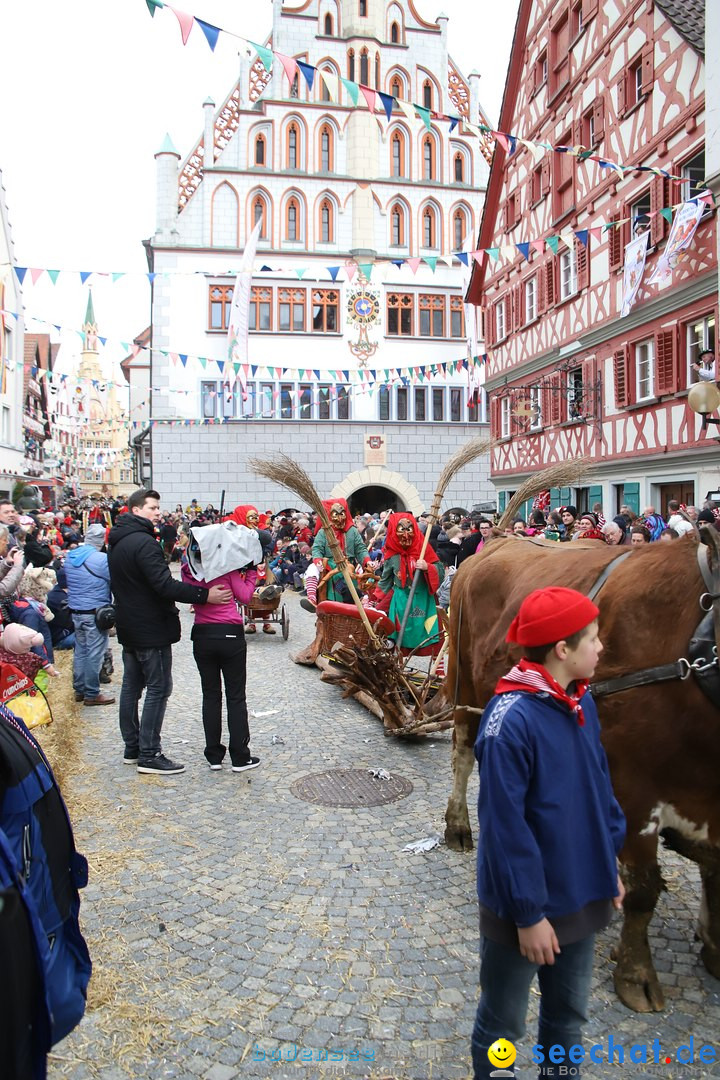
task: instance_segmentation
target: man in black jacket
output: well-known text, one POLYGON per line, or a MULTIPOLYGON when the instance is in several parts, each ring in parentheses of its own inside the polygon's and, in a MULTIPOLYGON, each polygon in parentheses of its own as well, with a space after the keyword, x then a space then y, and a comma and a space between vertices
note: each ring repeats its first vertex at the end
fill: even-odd
POLYGON ((183 772, 185 767, 168 759, 161 751, 161 730, 168 699, 172 691, 172 645, 181 639, 181 625, 175 601, 191 604, 224 603, 232 597, 225 587, 204 588, 177 581, 171 574, 155 536, 155 527, 162 518, 157 491, 140 489, 128 498, 129 512, 119 516, 109 535, 109 565, 116 612, 117 637, 123 648, 124 673, 120 699, 119 723, 125 746, 125 764, 136 764, 139 773, 171 775, 183 772), (146 691, 142 714, 138 719, 138 703, 145 687, 146 691))

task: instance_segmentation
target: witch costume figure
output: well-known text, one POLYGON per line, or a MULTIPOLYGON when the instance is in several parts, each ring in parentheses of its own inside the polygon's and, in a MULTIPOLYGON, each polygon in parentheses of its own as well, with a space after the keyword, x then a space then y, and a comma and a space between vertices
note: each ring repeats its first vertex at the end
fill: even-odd
POLYGON ((421 571, 403 636, 400 650, 404 653, 413 652, 419 656, 436 653, 440 641, 439 624, 435 596, 444 576, 444 567, 429 543, 421 560, 420 555, 424 538, 413 516, 408 513, 392 513, 388 519, 382 575, 374 593, 375 606, 386 612, 398 629, 388 637, 396 642, 403 619, 416 569, 421 571))
MULTIPOLYGON (((263 561, 257 568, 257 586, 254 597, 263 602, 276 599, 282 592, 282 587, 268 582, 268 566, 269 558, 272 548, 272 539, 269 533, 262 528, 263 523, 256 507, 250 504, 242 504, 235 507, 228 519, 257 532, 262 546, 263 561)), ((248 615, 245 624, 245 635, 256 633, 255 620, 248 615)), ((263 618, 263 633, 271 635, 275 635, 276 631, 270 619, 263 618)), ((252 609, 252 599, 248 608, 252 609)))
MULTIPOLYGON (((354 526, 346 499, 337 498, 322 501, 328 515, 336 540, 348 563, 354 567, 356 573, 362 574, 362 570, 370 561, 370 556, 357 528, 354 526)), ((306 572, 304 580, 307 596, 301 600, 301 606, 307 610, 315 611, 317 603, 317 590, 321 574, 337 568, 331 547, 320 519, 318 519, 312 551, 313 562, 306 572)), ((328 578, 326 600, 344 603, 353 602, 341 572, 337 572, 328 578)))

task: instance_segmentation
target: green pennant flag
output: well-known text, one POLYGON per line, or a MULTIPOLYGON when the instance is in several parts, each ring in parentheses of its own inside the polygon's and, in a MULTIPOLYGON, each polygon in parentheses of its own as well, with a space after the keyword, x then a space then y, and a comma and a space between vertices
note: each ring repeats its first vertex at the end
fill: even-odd
POLYGON ((242 365, 238 362, 233 364, 233 367, 236 375, 238 374, 240 370, 242 365))
POLYGON ((417 103, 413 103, 415 109, 422 119, 427 130, 431 131, 430 109, 426 107, 418 105, 417 103))
POLYGON ((438 257, 434 256, 427 256, 422 258, 431 269, 434 274, 435 272, 438 257))
POLYGON ((207 358, 203 357, 198 357, 198 359, 203 370, 207 369, 206 368, 207 362, 207 358))
POLYGON ((673 212, 671 208, 662 208, 659 212, 665 219, 667 221, 670 223, 672 222, 673 212))
POLYGON ((248 44, 255 50, 262 61, 266 71, 270 72, 273 64, 273 55, 272 50, 248 40, 248 44))
POLYGON ((373 268, 373 263, 358 263, 358 268, 368 281, 370 282, 373 268))
POLYGON ((124 276, 125 276, 124 272, 113 272, 111 276, 112 280, 112 283, 114 283, 124 276))
POLYGON ((487 249, 486 249, 488 256, 495 262, 497 262, 499 255, 499 247, 492 247, 487 249))
POLYGON ((345 87, 351 99, 354 106, 356 106, 358 102, 359 92, 359 87, 357 83, 350 81, 341 76, 340 80, 345 87))
POLYGON ((307 270, 307 268, 296 268, 295 270, 296 274, 299 279, 303 279, 302 278, 307 270))
POLYGON ((146 0, 146 3, 151 16, 154 17, 156 7, 157 8, 162 8, 165 6, 162 0, 146 0))
POLYGON ((60 272, 59 270, 48 270, 47 273, 50 278, 53 285, 55 285, 60 272))
POLYGON ((546 242, 548 246, 555 255, 557 255, 559 247, 559 243, 560 237, 556 235, 556 236, 547 237, 546 242))

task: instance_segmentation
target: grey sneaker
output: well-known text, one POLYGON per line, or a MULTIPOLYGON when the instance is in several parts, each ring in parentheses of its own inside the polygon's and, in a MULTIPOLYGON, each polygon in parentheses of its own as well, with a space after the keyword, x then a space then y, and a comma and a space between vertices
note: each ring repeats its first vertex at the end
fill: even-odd
POLYGON ((281 586, 275 585, 269 585, 257 590, 257 596, 264 601, 269 601, 275 599, 282 594, 283 590, 281 586))
POLYGON ((185 765, 174 762, 165 756, 162 752, 158 752, 151 759, 144 759, 138 762, 137 769, 138 773, 150 774, 173 775, 181 773, 185 771, 185 765))

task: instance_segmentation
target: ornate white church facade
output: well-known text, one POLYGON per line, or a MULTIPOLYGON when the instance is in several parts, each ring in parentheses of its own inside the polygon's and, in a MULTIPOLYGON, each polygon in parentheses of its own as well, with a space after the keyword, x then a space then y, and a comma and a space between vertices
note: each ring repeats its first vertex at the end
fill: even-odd
MULTIPOLYGON (((228 468, 243 475, 230 497, 251 496, 270 506, 280 494, 245 473, 246 457, 279 449, 297 449, 312 475, 352 442, 355 485, 387 487, 396 505, 416 509, 428 503, 436 467, 414 448, 453 448, 486 422, 485 396, 474 368, 458 364, 479 353, 474 311, 462 302, 469 271, 451 252, 473 250, 482 211, 492 148, 462 123, 487 124, 478 100, 479 75, 463 76, 448 53, 448 18, 425 22, 411 0, 307 0, 294 6, 274 4, 272 30, 264 46, 273 53, 271 71, 256 53, 241 61, 239 79, 220 108, 205 101, 203 134, 183 162, 168 137, 157 155, 157 230, 146 246, 153 281, 149 410, 153 482, 171 502, 216 497, 228 468), (260 223, 251 285, 246 391, 228 361, 227 332, 235 279, 248 238, 260 223), (384 433, 385 465, 368 450, 368 439, 384 433), (212 459, 204 460, 212 428, 212 459)), ((468 504, 487 498, 486 465, 459 482, 456 500, 468 504)))

